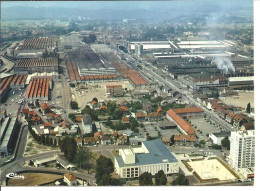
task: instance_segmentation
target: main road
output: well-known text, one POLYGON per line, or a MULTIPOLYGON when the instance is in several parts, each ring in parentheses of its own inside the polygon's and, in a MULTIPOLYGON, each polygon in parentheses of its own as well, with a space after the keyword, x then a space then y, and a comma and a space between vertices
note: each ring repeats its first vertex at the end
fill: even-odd
MULTIPOLYGON (((175 85, 174 85, 172 80, 168 80, 166 75, 162 73, 163 77, 155 72, 154 71, 154 70, 147 66, 144 66, 145 72, 150 73, 150 75, 155 76, 159 81, 163 83, 168 87, 176 90, 182 94, 184 96, 193 104, 197 106, 202 108, 207 115, 211 117, 211 119, 212 119, 220 125, 225 128, 229 131, 232 131, 232 126, 225 121, 220 118, 219 117, 217 114, 211 111, 210 111, 202 105, 197 102, 197 101, 193 99, 191 92, 190 93, 188 89, 185 90, 181 89, 175 85)), ((154 65, 153 67, 155 68, 154 65)), ((157 70, 159 69, 154 69, 157 70)))

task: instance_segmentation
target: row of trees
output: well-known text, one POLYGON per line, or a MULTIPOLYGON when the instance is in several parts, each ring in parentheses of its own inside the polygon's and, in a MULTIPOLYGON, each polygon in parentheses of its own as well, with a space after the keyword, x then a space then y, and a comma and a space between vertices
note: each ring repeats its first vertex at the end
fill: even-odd
POLYGON ((31 128, 30 124, 28 128, 30 133, 31 134, 35 141, 41 144, 49 146, 55 146, 56 148, 57 144, 57 139, 55 138, 50 137, 52 136, 46 135, 48 136, 43 135, 39 136, 40 135, 36 134, 34 130, 32 130, 32 126, 31 128))
POLYGON ((121 184, 119 180, 120 179, 117 179, 111 178, 111 174, 114 170, 114 166, 113 163, 110 158, 107 158, 102 155, 101 155, 96 162, 97 162, 96 167, 96 176, 95 174, 96 181, 98 185, 99 186, 114 185, 114 186, 118 185, 122 185, 121 184))
POLYGON ((77 153, 77 144, 74 138, 72 137, 66 136, 65 138, 59 141, 59 146, 61 150, 64 154, 65 158, 70 162, 73 162, 77 153))
MULTIPOLYGON (((153 177, 151 173, 145 172, 139 176, 139 185, 142 186, 152 186, 153 184, 153 177)), ((167 179, 166 175, 162 169, 155 174, 154 178, 155 182, 154 180, 156 186, 160 186, 168 184, 167 183, 167 179)), ((189 185, 189 181, 183 174, 179 174, 175 180, 170 184, 172 185, 189 185)))

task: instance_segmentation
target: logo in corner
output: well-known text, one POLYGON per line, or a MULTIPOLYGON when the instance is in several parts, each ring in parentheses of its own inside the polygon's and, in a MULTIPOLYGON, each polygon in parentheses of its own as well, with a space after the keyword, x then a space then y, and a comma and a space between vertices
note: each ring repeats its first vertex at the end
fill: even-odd
POLYGON ((8 173, 7 175, 6 173, 6 178, 15 179, 23 179, 23 181, 25 177, 22 175, 17 175, 17 173, 8 173))

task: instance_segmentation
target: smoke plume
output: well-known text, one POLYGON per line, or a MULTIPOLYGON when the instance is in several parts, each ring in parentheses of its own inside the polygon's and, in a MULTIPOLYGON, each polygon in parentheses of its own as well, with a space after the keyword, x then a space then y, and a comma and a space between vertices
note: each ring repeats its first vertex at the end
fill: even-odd
POLYGON ((222 70, 225 74, 230 72, 233 73, 235 72, 235 68, 233 64, 229 58, 225 57, 218 57, 214 59, 214 61, 216 64, 218 69, 222 70))

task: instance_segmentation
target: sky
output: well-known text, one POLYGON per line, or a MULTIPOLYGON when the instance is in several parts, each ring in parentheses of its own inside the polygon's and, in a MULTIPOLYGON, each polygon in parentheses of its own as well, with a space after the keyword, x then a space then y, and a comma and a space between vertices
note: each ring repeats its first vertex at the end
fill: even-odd
POLYGON ((115 1, 89 1, 85 2, 81 1, 51 1, 40 1, 36 2, 30 1, 20 1, 12 2, 10 1, 1 3, 2 8, 9 7, 23 6, 34 7, 58 7, 75 8, 84 7, 90 9, 113 9, 117 8, 122 9, 137 9, 135 8, 144 9, 149 9, 162 8, 174 6, 186 7, 187 6, 203 6, 203 5, 231 7, 240 6, 248 6, 253 7, 253 0, 173 0, 171 1, 115 1))

